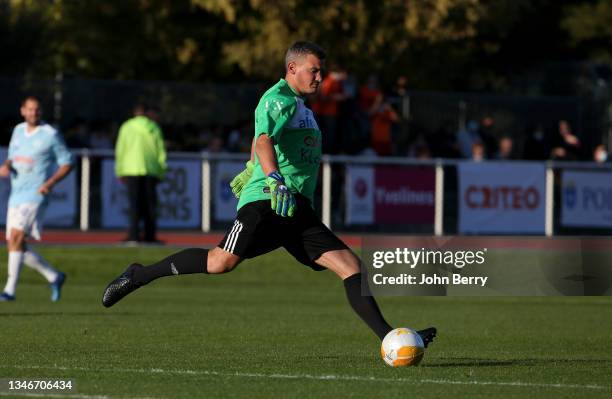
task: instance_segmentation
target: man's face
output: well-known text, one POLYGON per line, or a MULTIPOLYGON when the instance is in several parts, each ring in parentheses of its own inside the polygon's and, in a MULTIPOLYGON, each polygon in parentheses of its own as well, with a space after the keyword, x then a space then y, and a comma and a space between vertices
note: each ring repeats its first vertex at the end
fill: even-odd
POLYGON ((571 129, 567 121, 562 120, 562 121, 559 122, 559 130, 560 134, 564 136, 568 134, 571 134, 571 129))
POLYGON ((512 140, 509 138, 502 138, 499 144, 499 148, 500 152, 504 153, 508 153, 512 152, 513 144, 512 140))
POLYGON ((288 73, 293 76, 294 89, 296 89, 300 95, 307 95, 316 93, 321 82, 321 73, 322 63, 320 59, 314 55, 308 53, 305 57, 300 57, 294 62, 289 63, 289 68, 288 73))
POLYGON ((41 117, 41 108, 39 102, 35 100, 29 99, 22 105, 21 110, 21 114, 24 119, 27 123, 29 125, 33 126, 37 125, 40 121, 41 117))

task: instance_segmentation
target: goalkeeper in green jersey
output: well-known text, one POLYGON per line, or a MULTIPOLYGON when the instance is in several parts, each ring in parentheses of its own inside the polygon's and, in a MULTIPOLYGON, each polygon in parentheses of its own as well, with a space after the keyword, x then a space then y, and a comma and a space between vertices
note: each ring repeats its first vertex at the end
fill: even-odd
MULTIPOLYGON (((134 263, 108 285, 103 295, 103 305, 109 307, 134 290, 160 277, 196 273, 218 274, 233 271, 244 258, 252 258, 283 247, 299 262, 315 270, 330 270, 343 280, 349 303, 354 310, 381 340, 393 328, 385 321, 372 295, 362 295, 362 278, 359 259, 341 240, 322 223, 313 209, 313 197, 316 186, 321 156, 321 134, 312 112, 305 104, 304 97, 316 92, 320 85, 325 52, 313 42, 295 42, 288 50, 285 58, 286 76, 264 93, 255 111, 255 128, 251 158, 245 170, 232 181, 232 189, 239 199, 237 216, 232 226, 218 246, 210 250, 195 248, 185 249, 149 266, 134 263)), ((435 327, 419 331, 426 346, 436 335, 435 327)))

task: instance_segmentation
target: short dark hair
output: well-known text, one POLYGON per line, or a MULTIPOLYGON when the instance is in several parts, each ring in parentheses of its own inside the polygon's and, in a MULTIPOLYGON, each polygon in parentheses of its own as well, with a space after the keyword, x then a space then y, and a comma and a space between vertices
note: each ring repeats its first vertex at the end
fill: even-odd
POLYGON ((22 100, 21 105, 22 106, 23 106, 29 101, 34 101, 38 103, 40 106, 41 102, 40 99, 36 96, 32 95, 28 95, 22 100))
POLYGON ((307 41, 297 41, 287 50, 285 58, 285 68, 291 62, 295 60, 296 58, 311 54, 315 56, 322 61, 326 59, 326 54, 322 47, 321 47, 315 43, 307 41))
POLYGON ((146 110, 146 106, 144 102, 142 101, 138 101, 133 105, 132 110, 133 115, 140 115, 144 114, 146 110))

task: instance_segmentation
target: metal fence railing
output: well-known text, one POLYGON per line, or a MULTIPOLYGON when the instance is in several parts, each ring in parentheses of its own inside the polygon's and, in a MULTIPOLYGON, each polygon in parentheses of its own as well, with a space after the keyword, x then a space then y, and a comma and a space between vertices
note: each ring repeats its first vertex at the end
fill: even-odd
MULTIPOLYGON (((414 234, 451 235, 458 233, 458 201, 457 166, 464 161, 440 159, 428 160, 420 160, 401 158, 393 158, 338 156, 325 155, 322 160, 321 171, 315 204, 321 215, 323 222, 332 229, 344 231, 397 232, 414 234), (435 215, 432 223, 421 225, 389 226, 375 223, 363 226, 352 226, 345 222, 346 205, 344 173, 348 164, 365 166, 382 165, 433 169, 435 173, 435 215)), ((544 202, 545 212, 545 224, 544 235, 551 236, 558 234, 609 234, 612 229, 579 229, 565 228, 559 223, 561 190, 560 179, 562 171, 595 171, 609 174, 612 182, 612 164, 599 164, 588 162, 558 162, 548 161, 542 164, 546 169, 544 202)), ((111 159, 114 155, 112 151, 102 150, 81 150, 76 152, 80 159, 80 175, 79 190, 80 194, 78 226, 82 231, 100 227, 100 223, 92 223, 92 215, 97 215, 94 219, 99 219, 101 203, 94 197, 100 193, 100 167, 93 166, 105 159, 111 159)), ((214 185, 212 173, 216 164, 220 162, 235 161, 244 162, 247 158, 246 154, 178 153, 169 153, 169 159, 198 161, 201 166, 201 219, 200 230, 206 232, 224 228, 228 225, 215 220, 213 215, 215 190, 224 189, 214 185)), ((481 167, 486 168, 488 163, 484 160, 481 167)), ((511 164, 521 161, 507 161, 511 164)))

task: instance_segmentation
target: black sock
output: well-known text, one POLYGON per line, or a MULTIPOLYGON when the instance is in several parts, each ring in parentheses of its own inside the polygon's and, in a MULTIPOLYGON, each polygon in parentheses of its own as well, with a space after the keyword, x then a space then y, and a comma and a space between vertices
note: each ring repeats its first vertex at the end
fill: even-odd
POLYGON ((362 273, 357 273, 345 279, 344 284, 347 296, 350 304, 354 310, 364 321, 378 336, 382 340, 388 332, 393 329, 384 319, 376 302, 373 296, 361 296, 362 273))
POLYGON ((134 281, 140 285, 144 285, 156 279, 161 277, 182 274, 207 273, 207 260, 208 250, 196 248, 189 248, 176 253, 165 258, 157 263, 147 266, 134 268, 133 277, 134 281))

